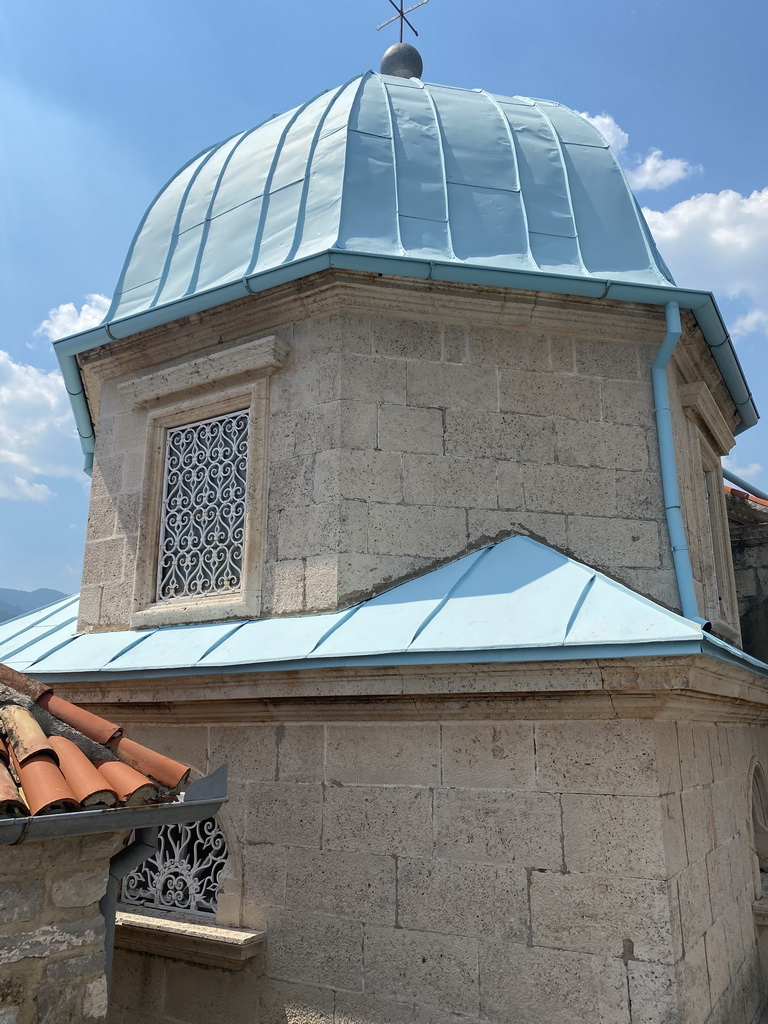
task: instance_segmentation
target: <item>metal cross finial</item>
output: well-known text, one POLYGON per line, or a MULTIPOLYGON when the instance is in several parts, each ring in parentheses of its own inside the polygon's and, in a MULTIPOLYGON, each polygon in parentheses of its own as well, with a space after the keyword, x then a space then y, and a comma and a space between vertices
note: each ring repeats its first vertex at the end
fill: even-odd
POLYGON ((404 1, 400 0, 399 4, 392 0, 389 1, 393 8, 398 12, 396 16, 383 23, 377 27, 377 31, 391 24, 396 21, 400 20, 400 42, 403 43, 403 38, 404 24, 407 24, 417 37, 419 34, 406 16, 419 7, 429 2, 429 0, 422 0, 404 11, 404 1))

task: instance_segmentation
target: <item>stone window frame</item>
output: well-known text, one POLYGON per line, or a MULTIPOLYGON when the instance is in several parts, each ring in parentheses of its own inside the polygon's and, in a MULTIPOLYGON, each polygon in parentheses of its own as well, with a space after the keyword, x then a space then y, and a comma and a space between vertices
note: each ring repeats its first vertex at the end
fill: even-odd
POLYGON ((692 561, 703 616, 711 621, 714 632, 731 642, 740 643, 738 605, 720 457, 727 455, 735 443, 735 439, 707 385, 699 381, 678 386, 678 391, 684 415, 685 437, 683 484, 685 516, 692 561))
POLYGON ((768 871, 768 781, 759 759, 753 757, 748 774, 748 786, 747 797, 748 801, 751 843, 750 844, 752 867, 756 900, 761 900, 763 896, 762 879, 761 874, 768 871))
POLYGON ((136 415, 145 419, 147 439, 142 491, 138 547, 130 628, 259 617, 261 606, 265 527, 269 378, 286 364, 287 348, 270 336, 126 381, 118 387, 133 403, 136 415), (167 429, 243 410, 249 413, 246 519, 241 587, 238 591, 157 600, 156 587, 167 429))

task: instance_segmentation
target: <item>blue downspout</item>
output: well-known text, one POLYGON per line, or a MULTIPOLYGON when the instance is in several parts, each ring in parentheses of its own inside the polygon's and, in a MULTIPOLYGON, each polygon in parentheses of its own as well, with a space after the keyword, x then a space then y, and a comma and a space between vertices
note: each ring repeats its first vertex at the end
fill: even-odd
POLYGON ((666 334, 652 367, 652 378, 665 510, 682 613, 687 618, 701 623, 695 589, 691 562, 682 512, 676 461, 667 375, 667 369, 682 332, 678 302, 669 302, 666 306, 666 334))
POLYGON ((740 489, 750 495, 764 500, 768 500, 768 494, 750 484, 723 466, 722 472, 725 479, 734 484, 740 489))

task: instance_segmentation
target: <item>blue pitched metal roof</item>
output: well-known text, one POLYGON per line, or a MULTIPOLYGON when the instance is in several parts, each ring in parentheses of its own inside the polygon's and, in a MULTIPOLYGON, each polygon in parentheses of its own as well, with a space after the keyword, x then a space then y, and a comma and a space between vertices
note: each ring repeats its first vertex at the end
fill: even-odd
POLYGON ((173 177, 150 206, 134 238, 106 321, 129 316, 330 251, 416 259, 654 285, 673 284, 621 169, 602 135, 580 115, 558 103, 430 84, 368 72, 289 111, 204 150, 173 177))
POLYGON ((605 576, 527 537, 514 537, 466 556, 344 611, 284 618, 162 627, 146 630, 77 635, 72 598, 0 628, 0 661, 43 680, 91 677, 115 680, 132 676, 296 669, 342 665, 518 661, 706 653, 744 664, 767 675, 768 667, 704 633, 700 626, 641 596, 605 576))

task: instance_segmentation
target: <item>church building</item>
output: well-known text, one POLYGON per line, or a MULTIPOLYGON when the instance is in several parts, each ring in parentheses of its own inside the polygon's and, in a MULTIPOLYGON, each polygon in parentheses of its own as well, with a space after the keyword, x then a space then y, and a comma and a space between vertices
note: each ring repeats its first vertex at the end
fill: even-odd
POLYGON ((126 728, 129 737, 204 774, 229 764, 229 799, 207 831, 168 838, 160 853, 123 882, 109 1024, 758 1024, 768 986, 761 867, 768 868, 768 646, 749 649, 768 623, 768 508, 724 488, 720 462, 758 413, 713 295, 675 285, 614 154, 594 126, 560 103, 423 82, 419 53, 401 43, 372 71, 200 152, 162 188, 137 229, 104 324, 55 343, 93 480, 81 595, 0 628, 0 661, 126 728))

